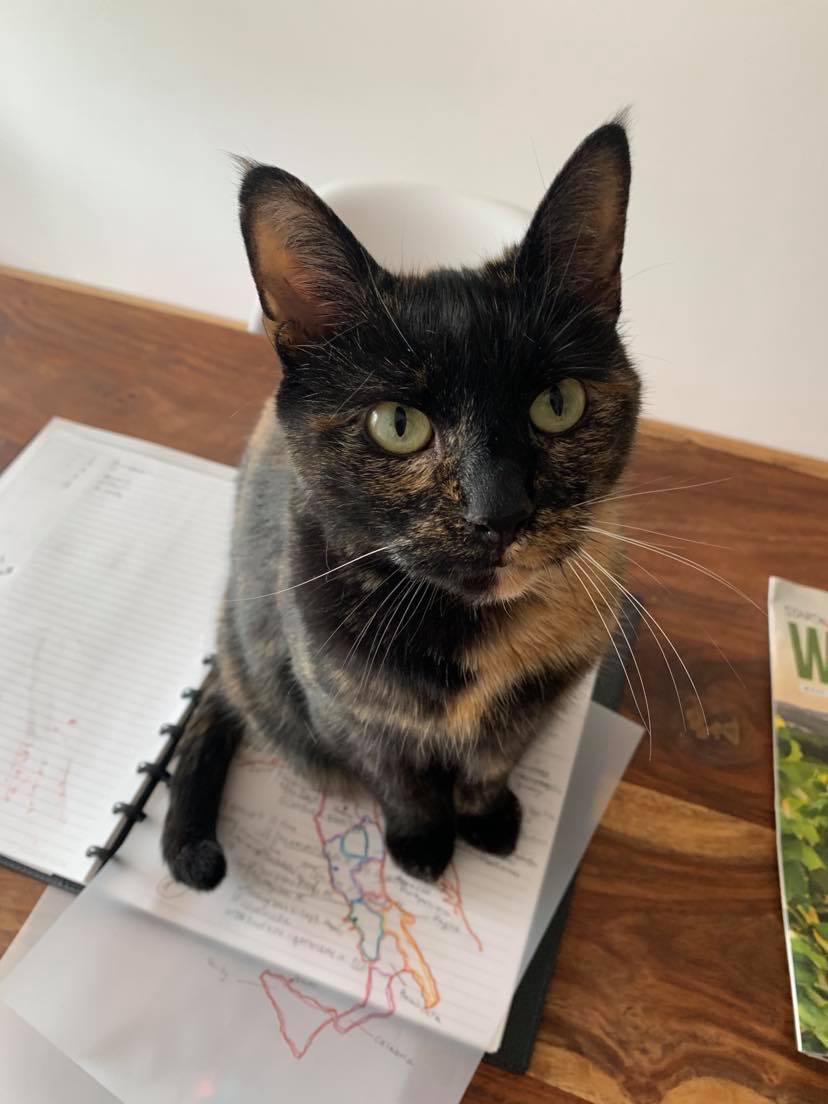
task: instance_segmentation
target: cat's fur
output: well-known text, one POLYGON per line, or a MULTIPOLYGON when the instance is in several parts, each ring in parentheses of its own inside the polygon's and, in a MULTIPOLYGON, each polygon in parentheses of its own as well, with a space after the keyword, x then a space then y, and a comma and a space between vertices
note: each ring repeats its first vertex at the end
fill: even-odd
POLYGON ((523 242, 479 269, 399 277, 379 268, 335 215, 305 185, 281 170, 251 165, 240 190, 242 228, 265 319, 284 372, 277 403, 267 403, 244 458, 238 488, 230 579, 221 619, 218 658, 182 740, 163 840, 164 856, 177 880, 206 889, 222 879, 226 866, 216 833, 222 785, 233 753, 243 734, 274 747, 322 776, 354 778, 374 795, 384 812, 388 851, 411 874, 436 879, 450 860, 457 834, 491 853, 508 854, 517 842, 521 808, 508 786, 509 773, 552 708, 605 648, 609 606, 587 594, 570 565, 579 548, 615 572, 613 552, 577 526, 611 524, 613 503, 600 501, 619 479, 631 447, 639 405, 639 382, 616 331, 620 302, 620 272, 630 171, 625 129, 617 122, 597 130, 576 151, 543 199, 523 242), (388 399, 426 412, 436 429, 432 445, 410 456, 386 454, 365 433, 366 412, 388 399), (582 420, 563 435, 549 436, 532 429, 527 412, 536 395, 562 377, 580 378, 589 401, 582 420))

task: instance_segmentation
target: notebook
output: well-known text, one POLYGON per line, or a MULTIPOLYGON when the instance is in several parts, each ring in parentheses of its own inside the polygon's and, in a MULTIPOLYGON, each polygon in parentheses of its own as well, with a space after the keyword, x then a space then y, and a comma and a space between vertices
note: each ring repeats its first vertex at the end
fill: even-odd
MULTIPOLYGON (((79 885, 117 848, 132 824, 144 818, 144 798, 164 771, 180 729, 181 693, 200 682, 223 584, 232 508, 234 470, 139 441, 55 419, 0 478, 0 847, 2 860, 63 884, 79 885)), ((189 930, 274 963, 268 991, 286 1024, 301 1038, 321 991, 341 994, 336 1029, 345 1031, 390 1012, 474 1046, 495 1050, 501 1041, 592 687, 589 679, 579 687, 554 725, 543 732, 513 775, 524 809, 524 827, 517 853, 505 861, 460 845, 455 862, 435 887, 410 879, 386 860, 380 819, 370 800, 347 802, 322 796, 272 757, 243 753, 230 776, 221 827, 231 872, 219 890, 205 896, 148 876, 157 862, 155 833, 131 852, 140 857, 118 882, 129 902, 189 930)))
MULTIPOLYGON (((530 947, 537 945, 526 965, 510 1006, 498 1049, 485 1055, 486 1062, 513 1073, 525 1073, 529 1067, 549 987, 554 973, 559 947, 567 920, 575 882, 575 876, 568 882, 562 877, 559 885, 549 885, 551 871, 547 871, 546 885, 537 909, 529 942, 530 947)), ((604 657, 593 689, 592 702, 611 711, 618 710, 626 683, 626 670, 640 619, 639 609, 626 597, 619 618, 621 623, 614 632, 614 645, 604 657)), ((571 819, 573 802, 587 789, 583 781, 587 769, 583 746, 579 753, 565 807, 571 819)), ((573 838, 577 833, 570 820, 561 817, 567 828, 556 835, 556 854, 558 849, 564 854, 578 854, 582 842, 573 838)), ((579 809, 578 821, 585 820, 584 809, 579 809)))
POLYGON ((216 611, 225 579, 235 469, 129 438, 54 418, 0 477, 0 861, 63 885, 79 888, 122 834, 151 777, 169 753, 182 710, 182 689, 198 686, 204 675, 203 658, 211 652, 216 611))

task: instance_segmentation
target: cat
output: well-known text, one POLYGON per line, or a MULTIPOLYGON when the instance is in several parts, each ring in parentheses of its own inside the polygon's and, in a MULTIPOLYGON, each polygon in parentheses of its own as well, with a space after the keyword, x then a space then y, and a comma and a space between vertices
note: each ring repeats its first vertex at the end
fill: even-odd
POLYGON ((239 474, 229 581, 221 613, 217 657, 181 741, 161 846, 173 878, 199 890, 215 887, 225 875, 226 861, 216 833, 222 789, 235 750, 244 737, 265 745, 311 772, 324 785, 349 779, 370 793, 383 811, 387 850, 403 871, 428 881, 440 878, 459 838, 494 855, 510 855, 520 834, 521 809, 508 777, 543 722, 604 649, 617 602, 596 571, 619 572, 618 552, 583 527, 591 521, 611 529, 615 509, 611 493, 629 458, 639 411, 639 381, 617 331, 631 162, 624 124, 616 120, 585 138, 550 186, 520 243, 478 268, 400 275, 382 269, 329 207, 305 184, 281 169, 248 163, 240 191, 241 228, 268 333, 283 371, 276 401, 268 401, 249 443, 239 474))

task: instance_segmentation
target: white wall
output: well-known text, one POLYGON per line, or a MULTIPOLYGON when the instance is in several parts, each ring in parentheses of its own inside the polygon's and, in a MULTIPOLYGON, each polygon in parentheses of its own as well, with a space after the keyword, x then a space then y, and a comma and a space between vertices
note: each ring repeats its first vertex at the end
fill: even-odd
POLYGON ((828 385, 822 328, 828 308, 828 3, 824 0, 573 0, 263 0, 234 4, 205 0, 0 0, 0 262, 230 315, 246 316, 252 296, 235 221, 235 173, 224 150, 274 162, 315 183, 354 175, 436 182, 532 207, 559 164, 583 135, 627 103, 633 106, 634 185, 626 267, 626 314, 633 346, 647 381, 652 416, 828 457, 828 385))

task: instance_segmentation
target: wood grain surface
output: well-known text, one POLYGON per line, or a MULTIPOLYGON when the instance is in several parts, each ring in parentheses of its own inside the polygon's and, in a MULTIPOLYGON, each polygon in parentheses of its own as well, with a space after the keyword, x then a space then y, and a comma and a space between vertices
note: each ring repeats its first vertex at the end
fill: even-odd
MULTIPOLYGON (((774 848, 769 680, 765 604, 768 574, 828 589, 828 492, 820 463, 706 438, 701 434, 644 425, 624 488, 624 532, 724 577, 746 597, 675 558, 633 547, 627 580, 672 640, 699 691, 700 705, 686 674, 662 638, 678 683, 678 697, 654 637, 642 624, 636 647, 652 714, 652 740, 643 742, 583 861, 530 1073, 521 1078, 482 1065, 465 1096, 467 1104, 821 1104, 828 1102, 828 1067, 795 1054, 774 848)), ((8 462, 53 414, 145 438, 224 462, 236 462, 261 403, 276 384, 274 359, 263 339, 205 321, 0 273, 0 465, 8 462)), ((42 891, 39 882, 0 869, 0 951, 7 944, 42 891)), ((635 717, 629 693, 623 711, 635 717)))

